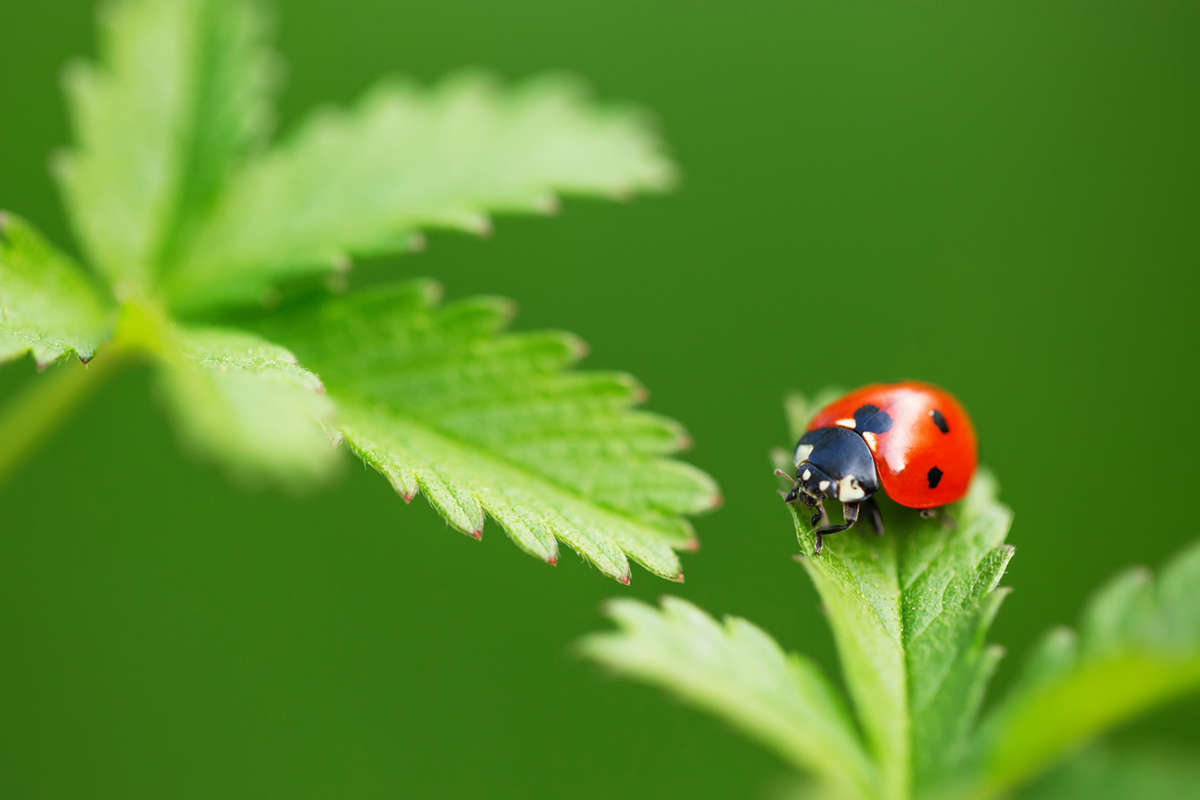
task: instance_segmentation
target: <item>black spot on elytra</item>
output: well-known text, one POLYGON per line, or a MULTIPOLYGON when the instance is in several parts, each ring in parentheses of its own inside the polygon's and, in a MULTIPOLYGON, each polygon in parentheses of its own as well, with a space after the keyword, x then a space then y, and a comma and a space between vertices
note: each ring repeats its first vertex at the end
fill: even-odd
POLYGON ((893 421, 889 414, 881 410, 875 404, 868 404, 861 407, 854 412, 855 430, 860 433, 868 432, 879 434, 889 431, 893 425, 893 421))
POLYGON ((936 488, 944 474, 938 467, 934 466, 928 471, 927 475, 929 488, 932 489, 936 488))
POLYGON ((949 427, 947 422, 940 410, 934 409, 929 412, 933 422, 943 434, 949 434, 949 427))

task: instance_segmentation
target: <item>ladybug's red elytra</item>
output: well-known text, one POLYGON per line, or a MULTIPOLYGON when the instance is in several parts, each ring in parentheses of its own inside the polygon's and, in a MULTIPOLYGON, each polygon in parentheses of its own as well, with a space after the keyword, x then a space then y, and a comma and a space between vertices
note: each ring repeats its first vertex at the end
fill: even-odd
POLYGON ((822 536, 851 528, 858 520, 861 512, 866 510, 877 533, 882 533, 882 521, 873 495, 881 489, 897 504, 927 512, 963 498, 977 466, 976 436, 971 421, 960 403, 949 393, 928 384, 908 381, 894 384, 875 384, 853 391, 818 411, 795 448, 795 487, 784 497, 787 502, 798 500, 817 510, 813 517, 816 553, 822 550, 822 536), (844 523, 830 525, 822 499, 835 498, 843 504, 844 523))

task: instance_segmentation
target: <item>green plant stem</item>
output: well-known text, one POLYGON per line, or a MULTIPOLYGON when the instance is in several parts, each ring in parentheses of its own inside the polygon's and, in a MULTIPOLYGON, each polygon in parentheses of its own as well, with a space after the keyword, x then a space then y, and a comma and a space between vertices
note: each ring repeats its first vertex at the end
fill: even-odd
POLYGON ((6 405, 0 412, 0 484, 5 483, 12 473, 68 414, 82 402, 85 397, 126 362, 126 349, 110 346, 99 353, 96 359, 87 365, 73 360, 54 367, 45 375, 31 381, 29 386, 6 405))

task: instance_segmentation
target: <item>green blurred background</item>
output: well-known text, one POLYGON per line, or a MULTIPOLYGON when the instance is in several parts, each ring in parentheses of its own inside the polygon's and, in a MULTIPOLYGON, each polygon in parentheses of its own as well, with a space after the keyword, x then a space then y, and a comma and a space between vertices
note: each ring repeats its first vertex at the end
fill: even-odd
MULTIPOLYGON (((522 555, 491 522, 481 544, 450 531, 423 502, 406 508, 379 477, 353 464, 330 490, 304 497, 240 489, 180 452, 142 373, 129 372, 108 386, 0 491, 0 636, 4 646, 0 796, 23 797, 723 796, 755 791, 786 771, 782 763, 706 718, 641 687, 614 680, 569 654, 571 640, 602 625, 603 598, 679 593, 718 613, 740 613, 834 669, 833 650, 812 590, 790 557, 796 546, 767 462, 769 448, 788 445, 780 404, 784 391, 918 376, 953 389, 974 414, 988 463, 1016 514, 1009 598, 992 636, 1009 647, 1000 685, 1041 629, 1074 619, 1088 590, 1128 562, 1156 564, 1196 536, 1196 276, 1200 5, 1189 2, 705 2, 622 0, 582 3, 455 0, 419 4, 306 0, 282 9, 279 44, 291 67, 281 109, 284 130, 316 103, 350 101, 383 72, 403 71, 428 81, 465 64, 519 77, 555 67, 581 73, 605 99, 630 99, 656 110, 686 178, 678 193, 622 205, 568 202, 558 219, 501 219, 491 240, 434 234, 427 253, 392 260, 389 271, 440 278, 450 297, 499 292, 521 302, 520 328, 566 327, 591 342, 588 366, 628 369, 651 386, 650 408, 681 418, 696 438, 692 458, 722 482, 726 506, 698 522, 703 548, 686 556, 687 584, 675 587, 636 570, 627 590, 566 555, 556 569, 522 555)), ((0 63, 0 205, 19 210, 64 243, 66 221, 44 165, 68 135, 57 82, 64 61, 94 51, 92 2, 5 3, 0 63)), ((1200 748, 1199 703, 1159 713, 1119 736, 1200 748)), ((35 378, 25 361, 0 370, 3 394, 35 378)))

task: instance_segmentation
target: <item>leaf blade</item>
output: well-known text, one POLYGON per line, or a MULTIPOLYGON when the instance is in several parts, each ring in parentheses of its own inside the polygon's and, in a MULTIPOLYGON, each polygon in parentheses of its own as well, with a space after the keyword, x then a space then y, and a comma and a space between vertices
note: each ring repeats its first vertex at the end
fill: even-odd
POLYGON ((557 561, 557 542, 564 542, 610 577, 628 583, 630 557, 661 577, 678 580, 681 566, 674 550, 691 546, 695 537, 683 516, 713 506, 718 496, 712 480, 695 468, 664 458, 684 443, 679 426, 632 408, 640 398, 639 387, 624 375, 563 371, 582 354, 575 338, 561 334, 500 334, 513 313, 510 304, 489 297, 439 306, 436 287, 427 282, 414 282, 317 302, 262 320, 262 330, 270 339, 285 342, 321 375, 339 409, 339 429, 351 447, 409 501, 421 490, 454 528, 478 538, 484 511, 498 521, 517 545, 544 561, 557 561))
POLYGON ((124 0, 107 7, 100 19, 100 61, 74 64, 67 74, 66 87, 76 143, 56 163, 56 175, 77 234, 95 267, 123 291, 146 293, 188 218, 207 206, 232 167, 266 135, 271 114, 269 96, 275 82, 275 60, 262 41, 266 28, 256 3, 230 0, 124 0))
POLYGON ((769 635, 742 619, 728 616, 721 624, 688 602, 665 596, 660 610, 633 600, 612 601, 605 611, 620 626, 618 631, 591 635, 579 643, 583 654, 621 674, 671 691, 686 701, 721 718, 767 746, 795 766, 819 777, 826 786, 826 794, 851 797, 876 797, 878 777, 839 695, 815 664, 802 657, 785 653, 769 635))
POLYGON ((111 328, 112 308, 78 266, 51 245, 26 220, 0 211, 0 363, 29 352, 39 364, 47 364, 73 352, 84 362, 91 359, 111 328))
POLYGON ((636 113, 596 107, 574 81, 541 78, 507 90, 481 75, 462 75, 427 90, 396 82, 369 93, 357 108, 314 116, 291 137, 235 176, 226 194, 185 248, 179 270, 170 278, 169 291, 177 305, 190 308, 256 301, 278 281, 344 270, 352 255, 400 252, 419 246, 421 228, 444 227, 482 233, 489 229, 491 212, 546 213, 554 208, 558 193, 618 196, 667 187, 674 171, 648 125, 636 113))
POLYGON ((1050 632, 1029 659, 1019 681, 983 721, 977 741, 986 794, 997 794, 1044 769, 1060 756, 1111 727, 1159 703, 1200 688, 1200 552, 1200 543, 1196 543, 1168 562, 1156 582, 1146 569, 1136 568, 1119 575, 1093 597, 1084 613, 1079 635, 1063 627, 1050 632))
POLYGON ((181 437, 196 451, 221 463, 237 477, 252 481, 266 479, 297 488, 327 478, 338 463, 330 433, 324 428, 333 412, 318 377, 301 367, 289 351, 248 332, 230 328, 174 327, 170 334, 169 349, 162 355, 161 388, 173 411, 181 437))

